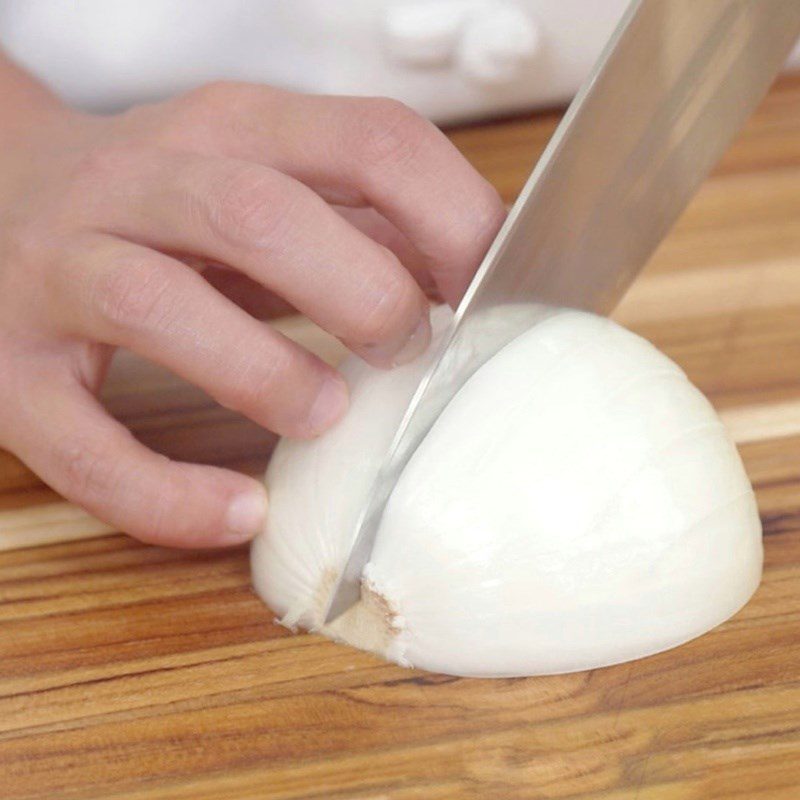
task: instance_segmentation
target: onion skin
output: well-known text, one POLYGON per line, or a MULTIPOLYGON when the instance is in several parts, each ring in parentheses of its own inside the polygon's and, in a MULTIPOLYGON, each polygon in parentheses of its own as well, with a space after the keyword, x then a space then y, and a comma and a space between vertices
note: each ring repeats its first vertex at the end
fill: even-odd
MULTIPOLYGON (((712 407, 677 366, 645 341, 605 318, 563 309, 505 347, 469 380, 438 420, 399 479, 388 505, 365 578, 363 602, 321 632, 404 664, 452 674, 491 677, 569 672, 619 663, 673 647, 705 632, 734 614, 758 587, 762 564, 761 530, 753 493, 737 452, 712 407)), ((406 404, 426 366, 426 359, 383 373, 352 357, 342 367, 351 388, 351 411, 335 429, 314 442, 281 441, 266 477, 271 500, 266 530, 252 545, 253 580, 258 593, 289 624, 319 630, 326 598, 344 561, 358 512, 406 404)), ((448 312, 439 310, 434 323, 439 332, 448 324, 448 312)))

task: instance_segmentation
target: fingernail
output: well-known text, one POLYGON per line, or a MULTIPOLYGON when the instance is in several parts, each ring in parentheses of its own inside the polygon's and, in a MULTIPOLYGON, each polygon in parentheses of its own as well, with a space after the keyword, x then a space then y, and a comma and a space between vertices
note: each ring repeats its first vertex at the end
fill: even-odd
POLYGON ((421 319, 417 327, 401 349, 394 356, 392 360, 392 366, 399 366, 410 362, 422 354, 429 346, 431 339, 431 328, 428 314, 426 311, 421 319))
POLYGON ((262 531, 265 525, 267 509, 267 501, 266 492, 262 489, 253 489, 234 496, 228 508, 226 518, 227 540, 231 542, 242 542, 250 539, 262 531))
POLYGON ((324 382, 309 412, 308 422, 313 432, 320 433, 327 429, 345 413, 348 405, 348 394, 346 385, 343 380, 337 377, 327 377, 324 382))

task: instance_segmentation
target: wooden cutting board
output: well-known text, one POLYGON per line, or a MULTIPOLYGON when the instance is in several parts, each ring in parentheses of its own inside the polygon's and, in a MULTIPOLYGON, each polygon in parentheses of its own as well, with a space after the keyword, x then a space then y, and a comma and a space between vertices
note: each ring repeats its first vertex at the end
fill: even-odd
MULTIPOLYGON (((538 798, 672 800, 800 798, 800 76, 781 80, 654 258, 617 313, 620 321, 646 336, 678 362, 724 414, 756 487, 767 539, 764 583, 751 603, 730 622, 682 648, 633 663, 565 676, 494 681, 458 679, 404 669, 311 635, 293 635, 279 626, 248 588, 247 552, 189 554, 139 545, 64 503, 8 454, 0 453, 0 605, 0 795, 4 798, 92 798, 184 800, 295 798, 391 800, 461 798, 538 798)), ((259 471, 265 463, 273 439, 168 375, 127 356, 118 362, 107 389, 108 404, 147 444, 173 456, 259 471)), ((511 201, 555 126, 556 114, 454 131, 453 140, 511 201)))

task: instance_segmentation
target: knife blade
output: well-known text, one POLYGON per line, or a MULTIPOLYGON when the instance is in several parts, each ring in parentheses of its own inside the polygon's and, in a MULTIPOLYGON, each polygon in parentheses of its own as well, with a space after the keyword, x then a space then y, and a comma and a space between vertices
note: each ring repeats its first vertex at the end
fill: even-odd
POLYGON ((481 365, 519 334, 547 316, 547 308, 567 306, 607 315, 615 306, 770 85, 800 33, 800 2, 793 0, 633 0, 589 76, 567 110, 456 310, 453 324, 409 403, 353 532, 353 547, 329 600, 324 622, 332 621, 360 599, 362 573, 370 557, 384 509, 400 473, 447 403, 481 365))

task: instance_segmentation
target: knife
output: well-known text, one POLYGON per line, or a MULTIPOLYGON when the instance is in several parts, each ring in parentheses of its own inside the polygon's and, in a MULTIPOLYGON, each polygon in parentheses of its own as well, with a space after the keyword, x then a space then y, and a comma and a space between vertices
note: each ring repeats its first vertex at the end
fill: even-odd
POLYGON ((386 503, 401 472, 446 405, 469 377, 503 346, 546 316, 546 309, 565 306, 607 315, 619 300, 766 91, 800 35, 800 0, 634 0, 557 128, 457 308, 453 324, 411 400, 375 480, 354 531, 352 549, 325 611, 326 624, 360 600, 362 572, 369 560, 386 503))

